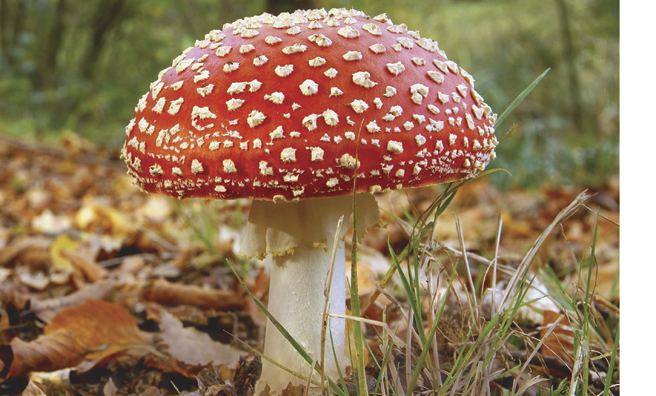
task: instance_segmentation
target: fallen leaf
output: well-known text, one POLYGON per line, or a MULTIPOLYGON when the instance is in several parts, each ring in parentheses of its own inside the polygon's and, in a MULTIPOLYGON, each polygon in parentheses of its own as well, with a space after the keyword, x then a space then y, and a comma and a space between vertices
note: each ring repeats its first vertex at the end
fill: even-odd
POLYGON ((159 372, 176 373, 191 379, 196 378, 202 370, 207 367, 203 365, 188 365, 178 360, 167 357, 163 358, 150 355, 144 359, 145 366, 159 371, 159 372))
POLYGON ((16 239, 0 250, 0 267, 4 267, 13 264, 19 263, 32 269, 44 269, 48 267, 50 262, 49 251, 50 245, 52 241, 48 238, 40 237, 26 237, 28 238, 16 239))
POLYGON ((52 390, 65 388, 71 386, 71 368, 66 368, 62 370, 34 372, 30 373, 29 377, 31 381, 41 385, 48 394, 53 394, 52 390))
POLYGON ((64 130, 59 137, 60 141, 60 146, 62 146, 69 154, 75 158, 84 153, 95 153, 98 151, 93 142, 81 136, 77 133, 71 130, 64 130))
POLYGON ((72 238, 67 233, 62 233, 55 238, 50 247, 51 270, 69 273, 74 272, 74 267, 68 258, 64 256, 63 251, 76 251, 80 249, 80 242, 72 238))
POLYGON ((148 195, 144 204, 139 207, 135 212, 135 214, 142 216, 152 221, 163 222, 171 218, 174 213, 174 207, 172 206, 170 198, 162 195, 148 195))
POLYGON ((3 285, 1 292, 3 300, 3 305, 0 309, 0 345, 5 345, 24 330, 26 323, 30 320, 20 313, 25 310, 29 303, 29 296, 24 287, 15 284, 10 286, 3 285))
POLYGON ((118 389, 114 383, 112 378, 110 378, 103 388, 103 396, 115 396, 117 395, 118 389))
POLYGON ((162 309, 160 316, 160 326, 161 332, 159 336, 168 347, 167 351, 170 356, 186 364, 192 365, 225 364, 231 366, 237 363, 242 352, 228 345, 212 340, 208 334, 200 331, 193 327, 183 327, 183 324, 175 317, 162 309))
POLYGON ((69 260, 74 269, 78 270, 83 274, 85 279, 90 282, 95 282, 107 276, 109 272, 108 270, 97 263, 86 255, 78 252, 68 251, 62 251, 61 256, 69 260))
MULTIPOLYGON (((247 285, 252 294, 259 300, 265 304, 267 304, 269 285, 269 277, 263 267, 260 267, 260 270, 254 280, 247 285)), ((248 297, 244 307, 244 311, 247 312, 257 326, 265 326, 267 321, 267 317, 252 299, 248 297)))
POLYGON ((123 354, 139 357, 151 352, 158 353, 152 345, 152 338, 139 330, 129 313, 116 305, 96 300, 88 300, 81 305, 63 310, 44 329, 44 334, 33 341, 27 342, 15 337, 9 345, 10 351, 5 348, 0 350, 0 361, 3 365, 3 379, 26 375, 33 371, 52 371, 72 367, 82 372, 90 369, 105 359, 123 354))
POLYGON ((73 293, 63 297, 48 299, 32 298, 30 301, 31 310, 36 313, 37 317, 45 323, 51 322, 52 318, 59 314, 64 309, 81 305, 88 300, 105 300, 111 292, 118 286, 117 283, 111 280, 102 280, 91 284, 87 285, 73 293))
POLYGON ((10 277, 15 272, 11 269, 5 268, 0 267, 0 283, 2 283, 10 277))
POLYGON ((287 387, 281 392, 280 396, 304 396, 306 393, 306 389, 305 385, 301 384, 293 386, 290 382, 287 387))
MULTIPOLYGON (((541 349, 541 353, 546 356, 550 356, 557 357, 570 366, 573 362, 573 345, 574 333, 571 329, 569 319, 565 316, 554 330, 546 339, 541 349)), ((561 314, 553 311, 545 310, 543 313, 544 319, 541 331, 542 338, 551 326, 557 321, 561 314)))
POLYGON ((76 342, 85 347, 88 352, 85 357, 85 361, 76 367, 81 371, 86 371, 102 360, 116 354, 128 352, 136 356, 141 356, 151 352, 156 352, 152 344, 152 337, 138 329, 135 321, 129 313, 119 306, 99 300, 87 300, 86 302, 76 307, 66 309, 56 316, 52 320, 44 329, 44 334, 46 335, 63 330, 73 334, 76 342))
POLYGON ((72 333, 63 330, 46 335, 40 336, 35 340, 27 343, 19 338, 14 338, 9 345, 9 351, 5 348, 0 349, 0 360, 3 364, 3 372, 2 378, 5 379, 23 376, 34 371, 52 371, 74 366, 82 361, 87 350, 81 344, 77 343, 72 333))
POLYGON ((46 396, 46 393, 38 386, 36 382, 32 381, 30 381, 27 386, 23 391, 21 395, 24 396, 46 396))
POLYGON ((37 271, 32 271, 25 266, 20 266, 16 268, 15 272, 20 283, 29 287, 33 289, 41 291, 46 289, 50 282, 50 278, 41 270, 37 271))
POLYGON ((32 219, 31 224, 31 229, 35 232, 46 234, 58 234, 67 231, 71 226, 71 220, 69 216, 63 215, 55 215, 50 209, 46 209, 39 215, 32 219))
POLYGON ((85 199, 83 205, 75 215, 74 222, 79 229, 84 231, 104 234, 108 234, 113 236, 126 238, 134 235, 137 230, 119 211, 111 207, 95 203, 90 199, 85 199))
POLYGON ((172 306, 188 304, 193 305, 220 310, 243 307, 245 300, 243 296, 232 291, 216 289, 207 289, 192 285, 184 285, 172 283, 162 279, 158 279, 144 289, 143 293, 146 300, 172 306))
POLYGON ((235 391, 239 395, 252 395, 257 381, 258 381, 261 375, 262 367, 261 359, 258 355, 254 355, 250 360, 240 356, 238 368, 236 370, 232 381, 235 391))

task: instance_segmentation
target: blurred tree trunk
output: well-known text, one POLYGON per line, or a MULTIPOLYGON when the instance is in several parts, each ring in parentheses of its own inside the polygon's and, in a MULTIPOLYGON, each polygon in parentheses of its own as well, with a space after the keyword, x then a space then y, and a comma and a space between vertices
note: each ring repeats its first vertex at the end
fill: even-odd
POLYGON ((574 44, 571 29, 571 25, 568 6, 566 0, 555 0, 559 17, 560 27, 563 46, 563 55, 564 61, 567 66, 567 71, 572 112, 571 117, 577 130, 582 133, 586 124, 587 114, 582 103, 580 85, 577 67, 577 53, 574 44))
POLYGON ((14 5, 14 9, 12 9, 8 0, 0 0, 0 54, 14 73, 18 67, 18 62, 14 50, 18 43, 18 38, 23 30, 25 17, 25 0, 15 1, 11 1, 14 5))
POLYGON ((274 15, 278 15, 282 12, 292 12, 298 9, 312 9, 317 8, 316 0, 267 0, 266 5, 265 11, 274 15))
POLYGON ((125 16, 123 12, 125 5, 125 0, 103 0, 99 2, 92 20, 92 25, 93 30, 91 40, 86 50, 85 56, 83 57, 81 67, 82 76, 86 79, 92 79, 99 58, 106 42, 106 35, 110 30, 121 23, 125 16))
POLYGON ((54 8, 54 18, 50 18, 46 13, 45 18, 45 22, 50 25, 45 29, 45 34, 37 39, 43 43, 37 47, 42 48, 42 50, 36 52, 37 66, 33 81, 36 88, 41 89, 56 86, 56 82, 60 76, 58 72, 57 56, 63 43, 63 38, 65 26, 65 20, 64 16, 67 9, 67 0, 58 0, 54 8))

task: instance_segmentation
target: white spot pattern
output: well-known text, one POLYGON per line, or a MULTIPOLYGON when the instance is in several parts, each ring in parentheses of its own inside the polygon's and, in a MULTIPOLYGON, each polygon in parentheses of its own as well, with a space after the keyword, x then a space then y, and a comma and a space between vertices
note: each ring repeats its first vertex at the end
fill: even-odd
POLYGON ((135 109, 136 114, 126 128, 127 139, 122 155, 141 189, 181 197, 226 197, 255 196, 265 199, 297 199, 318 196, 323 185, 335 193, 348 193, 353 184, 347 181, 358 177, 358 190, 376 192, 429 183, 421 179, 443 181, 478 173, 495 157, 494 123, 496 116, 475 90, 473 77, 447 58, 436 42, 407 29, 405 24, 393 25, 385 14, 367 20, 359 11, 334 9, 302 11, 275 16, 267 14, 236 21, 208 34, 173 60, 171 67, 161 71, 135 109), (245 158, 259 165, 252 175, 249 166, 240 166, 245 158))

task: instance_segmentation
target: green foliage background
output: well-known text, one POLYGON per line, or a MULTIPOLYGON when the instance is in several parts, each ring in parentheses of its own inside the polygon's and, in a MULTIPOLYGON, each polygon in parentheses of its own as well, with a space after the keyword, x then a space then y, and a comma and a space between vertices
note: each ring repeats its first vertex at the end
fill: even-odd
MULTIPOLYGON (((499 138, 516 123, 516 128, 498 148, 498 159, 490 166, 508 169, 514 176, 495 175, 495 183, 504 186, 534 187, 544 183, 592 185, 602 184, 619 171, 619 0, 355 0, 315 0, 318 7, 354 7, 372 16, 385 12, 397 23, 406 23, 408 27, 436 40, 449 57, 476 77, 476 88, 498 114, 531 82, 547 68, 551 68, 549 74, 504 124, 496 126, 499 138)), ((123 129, 133 114, 135 104, 161 69, 167 67, 175 56, 207 32, 235 19, 260 13, 270 4, 260 0, 0 0, 0 133, 41 140, 55 140, 64 131, 73 131, 103 146, 117 149, 123 142, 123 129)))

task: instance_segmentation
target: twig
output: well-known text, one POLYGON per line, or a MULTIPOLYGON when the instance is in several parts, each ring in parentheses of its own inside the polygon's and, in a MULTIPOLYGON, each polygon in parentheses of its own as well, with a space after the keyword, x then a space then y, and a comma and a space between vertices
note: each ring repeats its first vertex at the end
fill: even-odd
POLYGON ((586 205, 584 203, 582 206, 591 212, 606 220, 615 225, 620 228, 620 224, 617 222, 592 209, 586 205))

